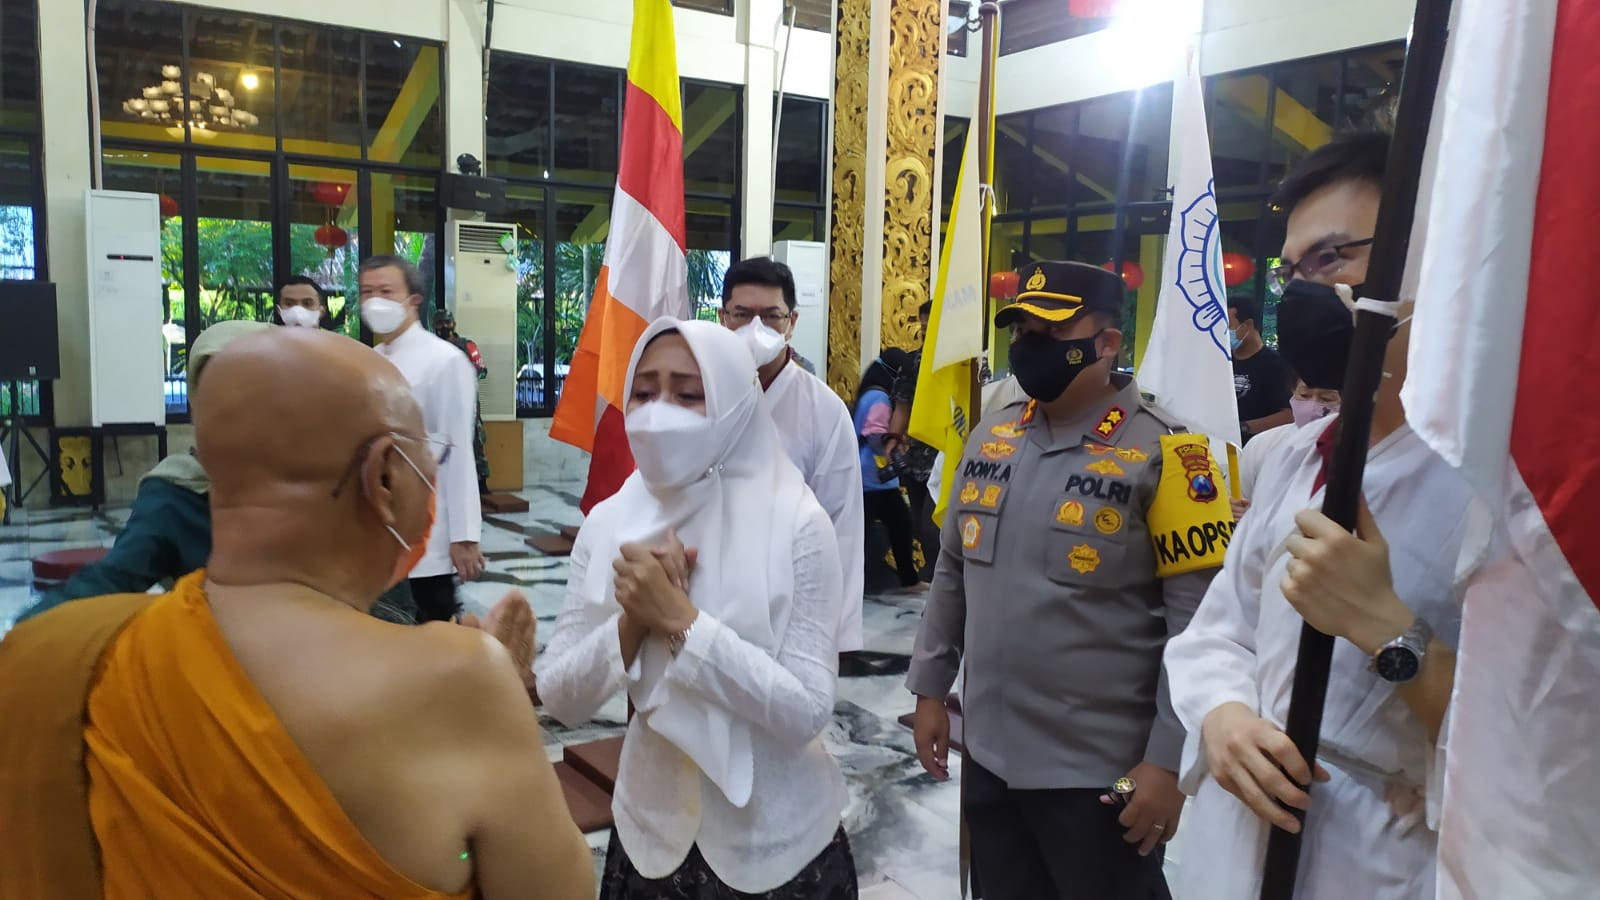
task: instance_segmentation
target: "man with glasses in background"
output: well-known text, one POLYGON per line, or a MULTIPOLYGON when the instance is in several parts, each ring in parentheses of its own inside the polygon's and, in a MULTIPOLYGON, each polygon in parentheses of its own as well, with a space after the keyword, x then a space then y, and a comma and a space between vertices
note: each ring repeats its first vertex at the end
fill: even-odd
POLYGON ((424 288, 420 273, 409 261, 393 255, 378 255, 361 262, 358 273, 362 319, 380 342, 375 349, 404 374, 421 406, 427 436, 437 442, 438 472, 436 511, 438 520, 408 577, 421 621, 453 620, 460 611, 454 578, 475 581, 485 568, 480 547, 482 516, 476 469, 468 452, 451 452, 452 448, 471 449, 477 397, 476 373, 466 356, 450 343, 435 336, 420 324, 424 288))
POLYGON ((759 379, 786 452, 834 524, 845 579, 839 637, 841 653, 863 649, 862 614, 865 567, 863 504, 858 446, 851 416, 843 401, 824 382, 795 363, 789 344, 797 320, 795 283, 789 266, 766 257, 756 257, 733 264, 723 278, 721 324, 743 337, 758 365, 759 379))

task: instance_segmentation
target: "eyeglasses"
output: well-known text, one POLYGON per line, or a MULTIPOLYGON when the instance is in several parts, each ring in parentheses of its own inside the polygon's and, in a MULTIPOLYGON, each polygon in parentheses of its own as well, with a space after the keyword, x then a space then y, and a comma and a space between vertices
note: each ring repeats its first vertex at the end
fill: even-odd
MULTIPOLYGON (((417 436, 394 432, 386 432, 364 440, 358 447, 349 465, 343 473, 333 489, 331 496, 337 498, 358 468, 373 443, 383 437, 387 437, 400 441, 407 441, 426 445, 434 458, 436 467, 442 467, 450 457, 454 445, 449 440, 427 436, 417 436)), ((407 457, 406 461, 421 475, 420 469, 407 457)))
POLYGON ((1345 255, 1345 251, 1370 245, 1375 241, 1372 237, 1309 251, 1299 260, 1291 263, 1286 261, 1270 270, 1269 284, 1274 294, 1281 294, 1288 283, 1298 275, 1308 280, 1334 275, 1351 258, 1345 255))
MULTIPOLYGON (((776 331, 781 329, 793 318, 793 313, 769 309, 759 314, 761 321, 768 327, 776 331)), ((721 311, 727 321, 741 327, 750 323, 758 315, 750 310, 739 308, 729 309, 725 308, 721 311)))

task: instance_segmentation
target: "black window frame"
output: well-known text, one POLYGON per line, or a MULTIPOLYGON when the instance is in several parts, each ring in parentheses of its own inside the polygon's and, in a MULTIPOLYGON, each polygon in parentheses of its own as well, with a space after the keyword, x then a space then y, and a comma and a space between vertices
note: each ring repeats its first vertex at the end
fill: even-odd
MULTIPOLYGON (((39 41, 39 0, 1 0, 13 12, 21 10, 31 23, 35 90, 32 100, 32 128, 0 127, 0 140, 23 144, 31 177, 29 192, 33 245, 33 281, 50 282, 47 203, 44 178, 44 151, 42 127, 42 51, 39 41)), ((18 390, 19 409, 11 411, 5 418, 14 418, 26 427, 50 427, 55 421, 54 380, 35 381, 33 392, 18 390), (37 404, 29 404, 25 399, 30 392, 37 404)), ((11 397, 11 382, 0 381, 0 392, 5 392, 8 410, 11 397)), ((19 380, 19 386, 27 384, 28 380, 19 380)))

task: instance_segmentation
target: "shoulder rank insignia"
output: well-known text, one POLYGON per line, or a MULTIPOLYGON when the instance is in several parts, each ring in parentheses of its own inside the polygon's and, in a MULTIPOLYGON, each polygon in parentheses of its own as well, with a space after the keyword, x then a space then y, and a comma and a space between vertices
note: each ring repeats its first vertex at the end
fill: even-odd
POLYGON ((1013 439, 1021 437, 1025 432, 1019 427, 1019 422, 1014 421, 993 426, 990 430, 992 435, 1006 439, 1013 439))
POLYGON ((975 502, 979 497, 979 490, 975 482, 968 481, 959 494, 959 500, 963 503, 969 504, 975 502))
POLYGON ((1101 438, 1108 440, 1115 435, 1126 420, 1126 413, 1120 406, 1114 406, 1107 410, 1098 424, 1093 429, 1094 433, 1101 438))
POLYGON ((1097 550, 1092 546, 1085 544, 1081 544, 1074 547, 1068 557, 1071 567, 1076 571, 1082 574, 1091 573, 1097 569, 1101 561, 1097 550))
POLYGON ((1000 460, 1005 459, 1014 454, 1017 449, 1015 445, 1002 441, 982 442, 980 450, 982 456, 991 460, 1000 460))
POLYGON ((1114 459, 1107 457, 1086 465, 1085 469, 1102 475, 1111 476, 1120 476, 1125 474, 1123 470, 1114 459))
POLYGON ((1073 500, 1068 500, 1059 505, 1056 515, 1056 522, 1060 524, 1078 526, 1083 524, 1084 508, 1080 502, 1073 500))

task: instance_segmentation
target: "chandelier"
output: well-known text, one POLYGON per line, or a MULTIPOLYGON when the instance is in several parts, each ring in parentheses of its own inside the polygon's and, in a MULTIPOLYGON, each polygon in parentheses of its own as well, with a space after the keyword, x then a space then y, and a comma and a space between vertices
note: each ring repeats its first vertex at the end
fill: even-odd
POLYGON ((246 130, 259 125, 259 117, 236 106, 231 91, 216 86, 215 78, 211 73, 195 72, 189 91, 189 100, 184 100, 180 66, 168 65, 161 68, 162 80, 159 84, 143 87, 141 95, 125 100, 123 111, 149 124, 166 125, 168 134, 179 139, 183 138, 184 122, 188 122, 192 134, 199 139, 207 139, 220 132, 246 130))

